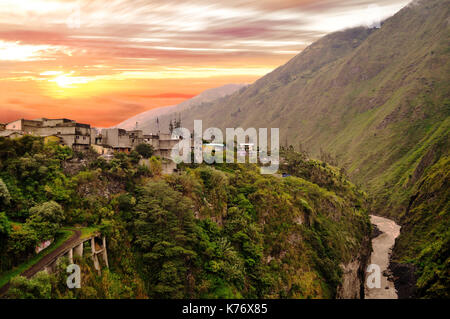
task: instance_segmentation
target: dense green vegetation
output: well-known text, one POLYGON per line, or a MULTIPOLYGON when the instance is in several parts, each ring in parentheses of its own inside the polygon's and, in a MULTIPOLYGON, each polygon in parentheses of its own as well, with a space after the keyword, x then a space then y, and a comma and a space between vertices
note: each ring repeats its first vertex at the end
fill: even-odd
POLYGON ((117 154, 113 160, 107 162, 90 154, 74 154, 68 149, 52 144, 44 144, 41 138, 27 136, 14 140, 0 139, 1 178, 4 182, 0 220, 2 274, 12 267, 31 258, 36 243, 52 237, 66 225, 97 226, 108 239, 109 269, 103 269, 101 276, 95 270, 89 255, 75 260, 82 268, 82 289, 70 290, 65 285, 66 273, 40 274, 33 279, 13 278, 7 298, 196 298, 333 298, 343 277, 340 265, 350 262, 367 243, 370 225, 366 211, 366 197, 355 186, 348 182, 342 172, 322 162, 309 160, 304 155, 287 150, 282 170, 291 177, 261 175, 257 166, 252 164, 218 165, 194 165, 186 167, 178 174, 161 176, 157 158, 152 158, 150 168, 140 166, 137 154, 117 154), (27 171, 16 169, 26 165, 27 171))
POLYGON ((449 298, 450 274, 450 157, 444 156, 437 163, 427 169, 424 175, 415 186, 413 195, 403 217, 404 223, 403 229, 404 235, 400 237, 394 252, 394 261, 414 264, 417 269, 417 295, 429 298, 449 298))
POLYGON ((142 143, 136 146, 136 152, 144 158, 147 159, 151 157, 154 153, 154 150, 152 146, 148 144, 144 143, 142 143))

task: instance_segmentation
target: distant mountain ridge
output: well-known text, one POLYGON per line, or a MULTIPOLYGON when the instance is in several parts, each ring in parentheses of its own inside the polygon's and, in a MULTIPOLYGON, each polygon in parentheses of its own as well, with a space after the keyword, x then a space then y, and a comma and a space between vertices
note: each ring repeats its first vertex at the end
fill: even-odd
POLYGON ((116 125, 115 127, 131 130, 136 128, 136 123, 138 123, 138 128, 148 133, 157 131, 158 127, 156 120, 158 117, 159 127, 164 131, 168 131, 170 118, 163 116, 170 114, 175 116, 175 113, 181 112, 200 104, 213 101, 231 94, 247 86, 247 84, 228 84, 220 87, 206 90, 198 95, 194 97, 176 105, 155 108, 132 117, 116 125))

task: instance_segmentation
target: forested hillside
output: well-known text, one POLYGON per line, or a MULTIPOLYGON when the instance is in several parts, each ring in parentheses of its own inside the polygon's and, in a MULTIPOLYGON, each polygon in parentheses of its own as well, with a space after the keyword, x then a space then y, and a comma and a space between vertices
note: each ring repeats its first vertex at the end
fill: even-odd
MULTIPOLYGON (((360 257, 362 270, 368 256, 360 256, 361 251, 370 252, 370 225, 366 211, 366 197, 338 170, 324 163, 306 159, 302 154, 286 151, 282 170, 293 175, 289 177, 260 175, 258 166, 249 164, 185 166, 180 174, 161 176, 157 158, 153 158, 150 168, 138 165, 139 154, 118 154, 109 163, 91 153, 78 153, 35 137, 26 136, 19 139, 0 139, 1 239, 1 279, 8 270, 32 257, 37 242, 60 236, 64 229, 79 226, 97 227, 107 238, 110 268, 98 275, 89 256, 75 261, 82 268, 82 289, 69 290, 65 284, 64 262, 60 266, 63 271, 49 275, 42 272, 30 280, 19 277, 13 278, 6 297, 47 298, 239 298, 313 298, 336 297, 343 277, 342 266, 360 257)), ((359 294, 358 280, 357 285, 355 295, 359 294)))

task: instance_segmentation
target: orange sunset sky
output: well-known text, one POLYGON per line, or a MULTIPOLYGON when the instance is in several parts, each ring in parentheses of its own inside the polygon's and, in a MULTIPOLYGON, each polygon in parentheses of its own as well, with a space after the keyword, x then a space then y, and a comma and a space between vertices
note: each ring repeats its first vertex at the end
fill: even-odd
POLYGON ((102 127, 114 125, 136 114, 157 107, 177 104, 207 89, 230 83, 251 83, 286 62, 312 42, 327 33, 349 27, 368 24, 376 18, 385 18, 393 14, 409 2, 404 0, 261 0, 183 1, 161 0, 152 1, 136 0, 48 0, 0 0, 0 122, 8 122, 19 118, 64 117, 102 127))

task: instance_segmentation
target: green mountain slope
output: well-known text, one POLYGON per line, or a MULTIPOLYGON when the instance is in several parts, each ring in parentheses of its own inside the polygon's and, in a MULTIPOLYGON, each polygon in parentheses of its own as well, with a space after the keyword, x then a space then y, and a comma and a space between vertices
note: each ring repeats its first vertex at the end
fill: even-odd
POLYGON ((409 274, 404 264, 413 264, 415 269, 414 275, 417 279, 417 287, 410 292, 416 295, 432 298, 441 297, 449 298, 450 276, 450 190, 450 160, 449 156, 444 156, 435 164, 427 169, 420 181, 414 186, 414 193, 402 217, 403 225, 403 236, 400 237, 394 250, 393 258, 395 262, 393 269, 394 275, 402 277, 409 274))
MULTIPOLYGON (((290 61, 246 88, 221 101, 196 107, 182 114, 183 126, 191 127, 194 119, 203 119, 203 127, 280 127, 280 143, 308 150, 312 157, 319 158, 326 152, 328 158, 334 158, 339 167, 344 167, 354 182, 364 188, 373 198, 373 212, 394 218, 402 223, 408 223, 408 206, 428 168, 449 153, 450 103, 450 0, 424 0, 415 1, 384 22, 380 29, 370 30, 358 28, 335 33, 320 39, 290 61)), ((398 241, 405 240, 405 236, 411 239, 413 228, 406 228, 398 241)), ((426 221, 416 218, 414 223, 425 227, 426 221)), ((428 211, 435 216, 439 211, 428 211)))
POLYGON ((418 4, 408 6, 386 21, 380 30, 354 29, 330 35, 315 43, 289 62, 241 92, 219 103, 199 107, 183 115, 184 125, 191 125, 194 119, 204 119, 204 126, 231 127, 279 127, 281 131, 281 142, 297 146, 301 143, 308 149, 313 157, 318 157, 322 148, 337 157, 340 166, 345 166, 355 182, 363 185, 381 200, 378 209, 386 214, 398 215, 407 196, 391 197, 389 189, 408 185, 408 179, 421 159, 435 143, 448 141, 450 102, 449 25, 449 1, 423 1, 418 4))

